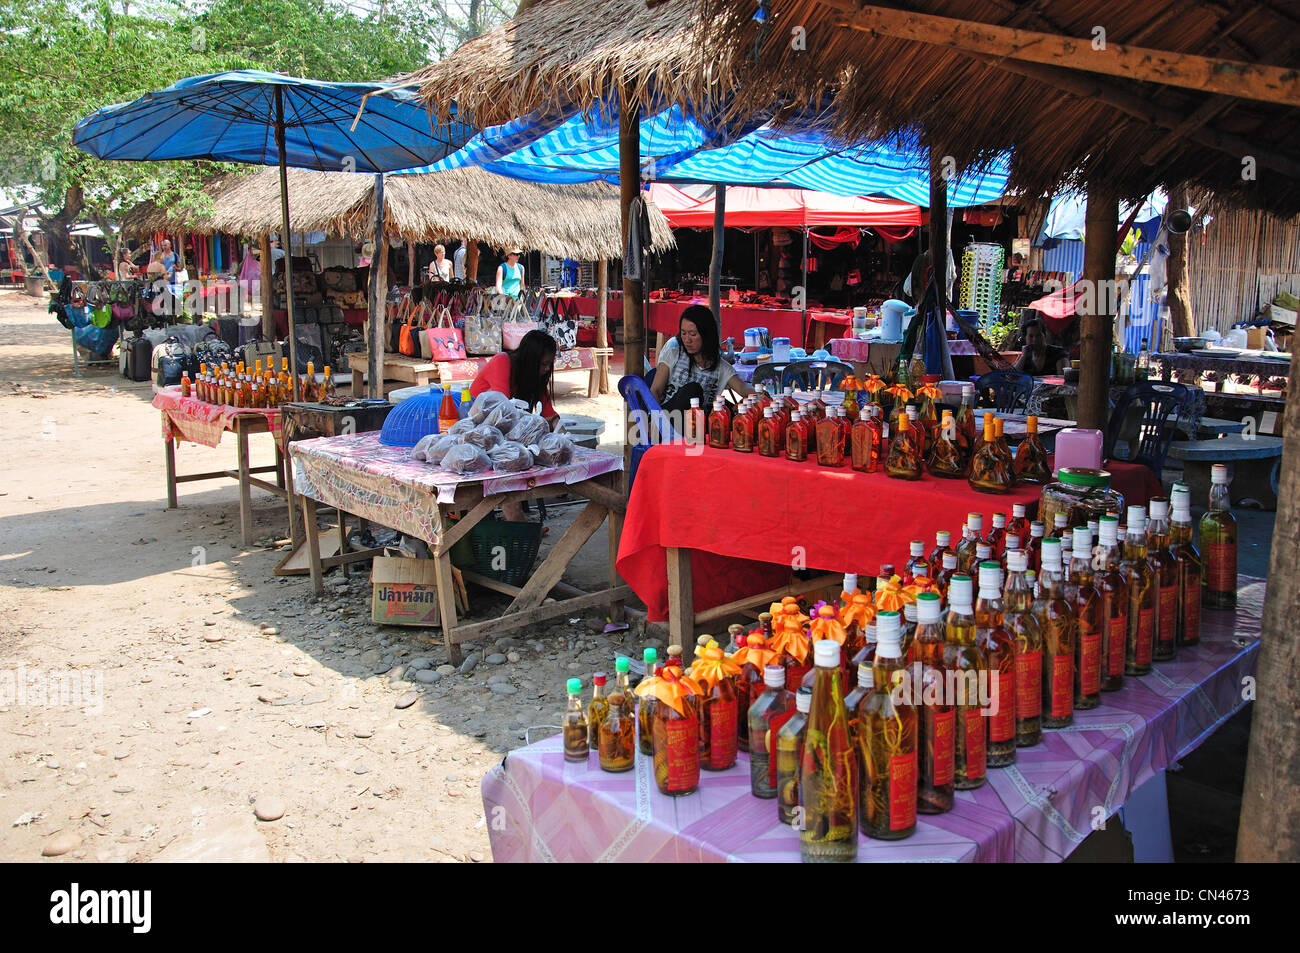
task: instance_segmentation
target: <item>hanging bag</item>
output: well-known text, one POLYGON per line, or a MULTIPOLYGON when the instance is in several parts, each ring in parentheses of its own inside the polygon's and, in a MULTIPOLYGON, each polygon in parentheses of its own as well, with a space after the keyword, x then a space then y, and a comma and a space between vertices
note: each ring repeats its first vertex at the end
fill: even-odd
POLYGON ((524 303, 516 301, 510 313, 502 324, 502 345, 507 350, 513 350, 517 348, 526 334, 539 328, 537 322, 532 319, 524 303))
POLYGON ((466 349, 471 355, 493 355, 499 353, 502 347, 504 321, 512 310, 511 305, 517 303, 506 295, 494 296, 490 309, 481 307, 477 313, 466 315, 464 321, 464 337, 466 349))
POLYGON ((467 355, 464 339, 460 330, 454 327, 450 311, 445 307, 439 315, 435 325, 425 330, 424 335, 428 339, 432 355, 431 359, 437 361, 453 361, 464 360, 467 355))
POLYGON ((419 326, 415 324, 414 306, 413 306, 401 324, 398 349, 401 354, 411 357, 417 356, 420 352, 420 346, 418 342, 419 326))
POLYGON ((540 328, 552 337, 556 342, 557 350, 561 351, 572 350, 577 346, 577 327, 576 322, 567 316, 560 300, 555 298, 549 298, 547 304, 547 309, 550 313, 544 315, 539 322, 540 328))
POLYGON ((427 362, 433 360, 433 350, 427 334, 430 327, 433 315, 442 311, 438 306, 442 296, 438 296, 433 305, 425 304, 421 306, 421 313, 420 330, 417 336, 421 358, 427 362))

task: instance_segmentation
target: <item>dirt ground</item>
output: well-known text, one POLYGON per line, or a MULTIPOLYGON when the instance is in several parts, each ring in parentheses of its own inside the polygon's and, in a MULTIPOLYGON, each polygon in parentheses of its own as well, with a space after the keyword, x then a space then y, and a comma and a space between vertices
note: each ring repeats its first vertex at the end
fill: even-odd
MULTIPOLYGON (((73 377, 70 337, 37 299, 0 291, 0 407, 7 453, 0 478, 0 860, 94 861, 211 860, 336 861, 483 861, 491 858, 478 781, 506 750, 550 733, 563 708, 564 678, 612 668, 615 653, 639 656, 644 641, 636 634, 605 636, 600 612, 472 645, 477 665, 463 674, 448 667, 446 653, 424 630, 378 627, 370 623, 368 573, 327 575, 327 595, 316 600, 305 577, 276 578, 271 571, 283 555, 272 543, 288 531, 283 501, 254 490, 257 547, 240 546, 236 485, 229 481, 181 484, 179 509, 165 509, 163 444, 149 384, 131 384, 107 366, 73 377), (411 708, 394 707, 409 692, 420 693, 411 708)), ((607 418, 606 445, 619 446, 617 395, 587 401, 584 376, 566 375, 556 384, 560 410, 607 418)), ((565 579, 578 586, 607 584, 607 536, 601 531, 581 553, 565 579)), ((214 450, 183 443, 177 454, 180 473, 235 467, 234 440, 214 450)), ((547 542, 557 539, 578 508, 552 507, 547 542)), ((473 589, 473 618, 484 618, 500 599, 473 589)), ((254 465, 274 461, 269 437, 254 437, 254 465)))

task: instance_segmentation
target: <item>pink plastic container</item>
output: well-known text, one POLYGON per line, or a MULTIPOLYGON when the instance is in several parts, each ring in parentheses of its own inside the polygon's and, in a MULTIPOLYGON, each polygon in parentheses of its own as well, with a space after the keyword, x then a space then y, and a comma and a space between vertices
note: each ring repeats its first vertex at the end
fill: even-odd
POLYGON ((1067 428, 1057 432, 1055 439, 1055 455, 1054 464, 1057 469, 1068 467, 1082 467, 1094 469, 1102 469, 1103 434, 1099 429, 1067 428))

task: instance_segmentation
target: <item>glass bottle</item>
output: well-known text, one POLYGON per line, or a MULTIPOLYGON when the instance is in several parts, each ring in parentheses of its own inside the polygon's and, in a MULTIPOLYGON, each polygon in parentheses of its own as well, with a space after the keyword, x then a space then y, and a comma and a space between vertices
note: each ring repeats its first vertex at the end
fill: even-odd
POLYGON ((756 435, 755 431, 756 423, 751 406, 738 413, 732 421, 731 448, 738 452, 748 453, 753 452, 756 435))
POLYGON ((1086 527, 1076 527, 1074 531, 1075 540, 1069 573, 1074 591, 1074 609, 1077 628, 1075 658, 1074 699, 1073 708, 1080 710, 1096 709, 1100 704, 1100 696, 1102 671, 1102 643, 1106 629, 1101 595, 1095 584, 1095 571, 1093 567, 1091 537, 1086 527))
POLYGON ((634 767, 636 746, 635 731, 635 720, 627 708, 627 697, 620 691, 615 691, 608 700, 608 713, 599 726, 598 758, 601 770, 618 773, 630 770, 634 767))
POLYGON ((913 578, 920 576, 929 577, 929 562, 925 553, 925 543, 921 540, 912 540, 909 544, 909 557, 904 566, 905 578, 909 576, 913 578))
POLYGON ((970 384, 964 384, 962 390, 962 400, 955 421, 957 433, 957 443, 961 453, 963 465, 968 465, 975 448, 977 440, 977 432, 976 417, 974 407, 974 387, 970 384))
POLYGON ((314 402, 316 399, 316 386, 314 362, 308 361, 306 372, 300 380, 300 402, 314 402))
POLYGON ((1101 597, 1102 605, 1101 616, 1105 627, 1102 645, 1102 692, 1113 691, 1123 687, 1125 649, 1127 641, 1129 602, 1128 585, 1119 567, 1122 558, 1118 543, 1118 518, 1109 516, 1099 518, 1099 546, 1093 557, 1096 587, 1101 597))
POLYGON ((862 409, 851 429, 850 436, 851 465, 854 470, 861 472, 873 472, 877 469, 879 454, 879 425, 875 423, 869 410, 862 409))
POLYGON ((1016 449, 1013 467, 1017 482, 1022 484, 1045 485, 1053 481, 1052 471, 1048 461, 1048 455, 1038 434, 1038 416, 1029 414, 1026 421, 1026 436, 1016 449))
POLYGON ((333 397, 337 396, 336 388, 332 378, 332 369, 330 365, 324 366, 324 377, 318 393, 318 399, 324 400, 327 397, 333 397))
POLYGON ((287 403, 293 401, 294 377, 290 374, 289 367, 289 361, 288 357, 282 357, 278 383, 278 390, 282 397, 282 403, 287 403))
POLYGON ((1177 561, 1179 569, 1179 586, 1177 632, 1177 641, 1180 646, 1193 646, 1199 643, 1199 623, 1201 606, 1203 565, 1193 539, 1194 529, 1190 509, 1190 492, 1185 484, 1175 483, 1172 494, 1173 516, 1171 524, 1171 551, 1177 561))
POLYGON ((807 427, 801 411, 796 410, 792 414, 790 423, 785 429, 785 454, 787 459, 798 462, 806 461, 808 450, 807 427))
POLYGON ((776 457, 782 455, 785 450, 785 436, 781 421, 775 414, 774 409, 770 406, 764 409, 763 418, 759 423, 756 441, 759 454, 768 457, 776 457))
POLYGON ((843 648, 843 654, 849 662, 849 672, 856 672, 857 657, 866 646, 866 634, 868 629, 874 630, 875 609, 872 604, 872 597, 870 593, 854 592, 847 605, 841 607, 840 622, 845 626, 846 638, 843 648))
POLYGON ((741 639, 744 634, 743 626, 734 623, 728 626, 728 633, 729 641, 723 652, 729 657, 733 656, 744 643, 741 639))
POLYGON ((917 714, 908 690, 894 691, 907 677, 901 648, 898 613, 886 611, 877 615, 878 646, 873 666, 873 688, 860 703, 857 714, 857 733, 854 742, 857 752, 859 782, 859 814, 862 834, 884 840, 902 839, 913 833, 916 825, 918 781, 917 714))
POLYGON ((956 708, 948 694, 949 682, 945 660, 946 636, 938 594, 922 592, 916 597, 917 626, 913 639, 920 671, 921 696, 919 700, 918 746, 919 764, 918 812, 925 814, 942 813, 952 809, 955 773, 956 708))
POLYGON ((965 462, 957 440, 957 430, 951 411, 944 409, 941 421, 937 428, 927 462, 927 468, 932 475, 944 478, 962 478, 965 474, 965 462))
POLYGON ((1149 674, 1157 622, 1158 598, 1158 587, 1155 570, 1148 559, 1146 551, 1146 519, 1145 508, 1141 506, 1129 506, 1123 559, 1119 567, 1128 587, 1129 611, 1125 657, 1125 675, 1139 676, 1149 674))
POLYGON ((1027 542, 1024 547, 1027 557, 1027 563, 1030 571, 1038 572, 1041 564, 1041 546, 1045 533, 1045 524, 1041 521, 1036 520, 1029 523, 1029 534, 1027 542))
POLYGON ((786 678, 784 665, 768 665, 764 671, 764 691, 751 705, 747 714, 750 744, 751 791, 755 797, 768 799, 776 797, 776 764, 774 760, 775 740, 780 728, 794 713, 794 694, 786 689, 786 678))
POLYGON ((653 683, 658 674, 657 651, 653 648, 645 648, 643 652, 644 675, 637 686, 638 708, 639 750, 646 755, 653 755, 652 731, 654 708, 656 700, 652 692, 653 683))
MULTIPOLYGON (((1039 618, 1043 634, 1043 668, 1041 688, 1042 728, 1061 728, 1072 724, 1076 682, 1075 669, 1078 635, 1078 625, 1073 602, 1066 598, 1059 546, 1051 546, 1045 550, 1040 585, 1045 597, 1045 611, 1039 618)), ((1014 561, 1009 554, 1009 565, 1014 561)), ((1023 553, 1017 558, 1023 562, 1023 553)))
POLYGON ((192 385, 188 371, 183 371, 180 382, 180 393, 182 397, 187 398, 191 397, 193 393, 192 385))
POLYGON ((986 754, 987 740, 987 720, 982 712, 981 688, 988 694, 990 673, 983 655, 977 645, 977 630, 972 604, 972 581, 968 575, 954 575, 948 589, 949 608, 944 620, 945 644, 943 656, 945 670, 950 673, 955 694, 951 699, 955 712, 954 765, 954 787, 958 790, 970 790, 982 786, 987 780, 986 754))
POLYGON ((956 549, 956 553, 958 557, 958 568, 961 573, 972 576, 976 562, 976 546, 981 538, 983 519, 982 514, 975 512, 969 512, 962 537, 956 549))
MULTIPOLYGON (((1028 549, 1030 534, 1030 522, 1026 516, 1027 510, 1026 503, 1014 503, 1012 507, 1012 518, 1006 523, 1007 548, 1028 549)), ((1030 571, 1036 571, 1035 565, 1029 565, 1030 571)))
POLYGON ((994 441, 999 454, 1005 465, 1011 484, 1017 482, 1014 468, 1014 457, 1004 432, 1005 419, 995 417, 994 441))
POLYGON ((898 479, 917 480, 921 477, 921 456, 919 433, 912 429, 910 418, 905 414, 898 419, 898 430, 890 444, 885 463, 885 469, 888 476, 898 479))
POLYGON ((1006 493, 1011 486, 1011 476, 999 451, 995 436, 995 416, 991 413, 984 413, 983 441, 973 453, 968 475, 968 483, 972 488, 982 492, 995 493, 1006 493))
POLYGON ((816 429, 817 461, 819 465, 829 467, 840 467, 844 461, 844 448, 843 431, 836 417, 831 413, 827 412, 817 420, 816 429))
POLYGON ((849 733, 849 717, 845 705, 840 646, 834 639, 822 639, 814 645, 815 680, 813 684, 801 761, 799 788, 803 812, 800 834, 800 852, 803 862, 851 862, 857 858, 858 820, 856 753, 849 733))
POLYGON ((700 771, 700 732, 698 710, 698 698, 693 681, 683 676, 679 667, 664 666, 655 689, 657 697, 652 726, 654 775, 660 792, 669 796, 683 796, 694 792, 698 787, 700 771))
POLYGON ((1004 615, 1003 626, 1013 642, 1015 651, 1015 683, 1016 747, 1030 747, 1041 742, 1043 681, 1045 676, 1043 661, 1044 642, 1042 629, 1032 612, 1033 594, 1026 580, 1023 553, 1015 550, 1011 555, 1015 560, 1009 562, 1003 594, 1004 615))
POLYGON ((1212 468, 1209 508, 1200 520, 1200 535, 1204 558, 1202 607, 1235 610, 1237 602, 1237 546, 1238 538, 1237 521, 1230 508, 1229 479, 1226 465, 1216 464, 1212 468))
POLYGON ((927 575, 933 579, 937 579, 943 566, 943 557, 947 554, 956 554, 951 545, 951 533, 946 530, 940 530, 935 533, 935 547, 929 552, 927 575))
POLYGON ((571 762, 587 762, 590 750, 588 726, 581 698, 582 689, 581 678, 569 678, 566 685, 568 698, 562 727, 565 760, 571 762))
POLYGON ((948 552, 942 556, 942 563, 938 573, 934 576, 934 580, 944 598, 947 600, 952 578, 959 573, 956 553, 948 552))
POLYGON ((988 767, 1004 767, 1014 763, 1016 755, 1016 674, 1017 666, 1015 645, 1003 623, 1002 571, 996 563, 986 562, 979 565, 979 592, 974 608, 977 644, 990 672, 987 687, 989 701, 985 706, 987 725, 986 763, 988 767))
POLYGON ((1154 567, 1157 592, 1156 628, 1152 659, 1158 661, 1167 661, 1175 658, 1177 646, 1179 564, 1170 549, 1170 524, 1168 518, 1169 500, 1154 497, 1150 502, 1150 519, 1147 525, 1147 542, 1148 560, 1154 567))
POLYGON ((599 750, 599 726, 609 712, 609 702, 605 695, 606 673, 598 672, 593 675, 593 690, 592 697, 587 706, 587 718, 589 729, 589 747, 594 750, 599 750))
POLYGON ((736 678, 740 673, 740 666, 729 660, 715 642, 711 641, 700 651, 691 674, 703 690, 700 700, 701 718, 701 767, 706 770, 719 771, 732 767, 737 759, 739 706, 736 678))
POLYGON ((627 717, 634 717, 636 704, 630 679, 630 660, 622 656, 616 656, 616 677, 615 690, 623 694, 627 717))
POLYGON ((708 432, 708 446, 717 449, 726 449, 730 446, 731 426, 731 415, 724 402, 721 398, 716 398, 713 403, 712 411, 709 415, 707 424, 708 432))
POLYGON ((990 558, 1001 560, 1006 549, 1006 531, 1007 519, 1004 513, 996 512, 992 515, 991 526, 984 540, 990 547, 990 558))
POLYGON ((801 813, 800 780, 803 749, 812 694, 812 688, 801 688, 795 695, 796 713, 778 729, 776 748, 777 770, 777 798, 778 816, 780 823, 793 826, 798 830, 805 816, 801 813))

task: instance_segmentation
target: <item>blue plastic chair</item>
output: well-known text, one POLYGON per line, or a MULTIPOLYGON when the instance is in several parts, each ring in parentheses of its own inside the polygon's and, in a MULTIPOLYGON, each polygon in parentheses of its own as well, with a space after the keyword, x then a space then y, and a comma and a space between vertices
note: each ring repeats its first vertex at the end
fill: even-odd
POLYGON ((681 439, 672 426, 645 379, 639 375, 625 375, 618 381, 618 389, 628 406, 629 414, 629 432, 626 439, 632 444, 628 476, 628 492, 630 493, 641 458, 650 447, 658 443, 670 442, 681 439))
POLYGON ((1128 445, 1128 456, 1120 459, 1146 464, 1160 479, 1169 447, 1183 417, 1190 412, 1192 393, 1188 387, 1177 383, 1148 381, 1131 384, 1119 398, 1108 420, 1103 446, 1103 459, 1111 459, 1122 436, 1128 445), (1141 410, 1140 420, 1135 425, 1131 419, 1141 410))
POLYGON ((834 390, 846 376, 854 372, 852 366, 846 363, 833 360, 798 360, 787 365, 783 370, 781 376, 782 387, 792 385, 801 390, 834 390))
POLYGON ((976 399, 976 407, 990 407, 1000 412, 1013 413, 1024 412, 1033 390, 1034 380, 1032 376, 1012 371, 992 371, 981 376, 975 381, 976 399))

